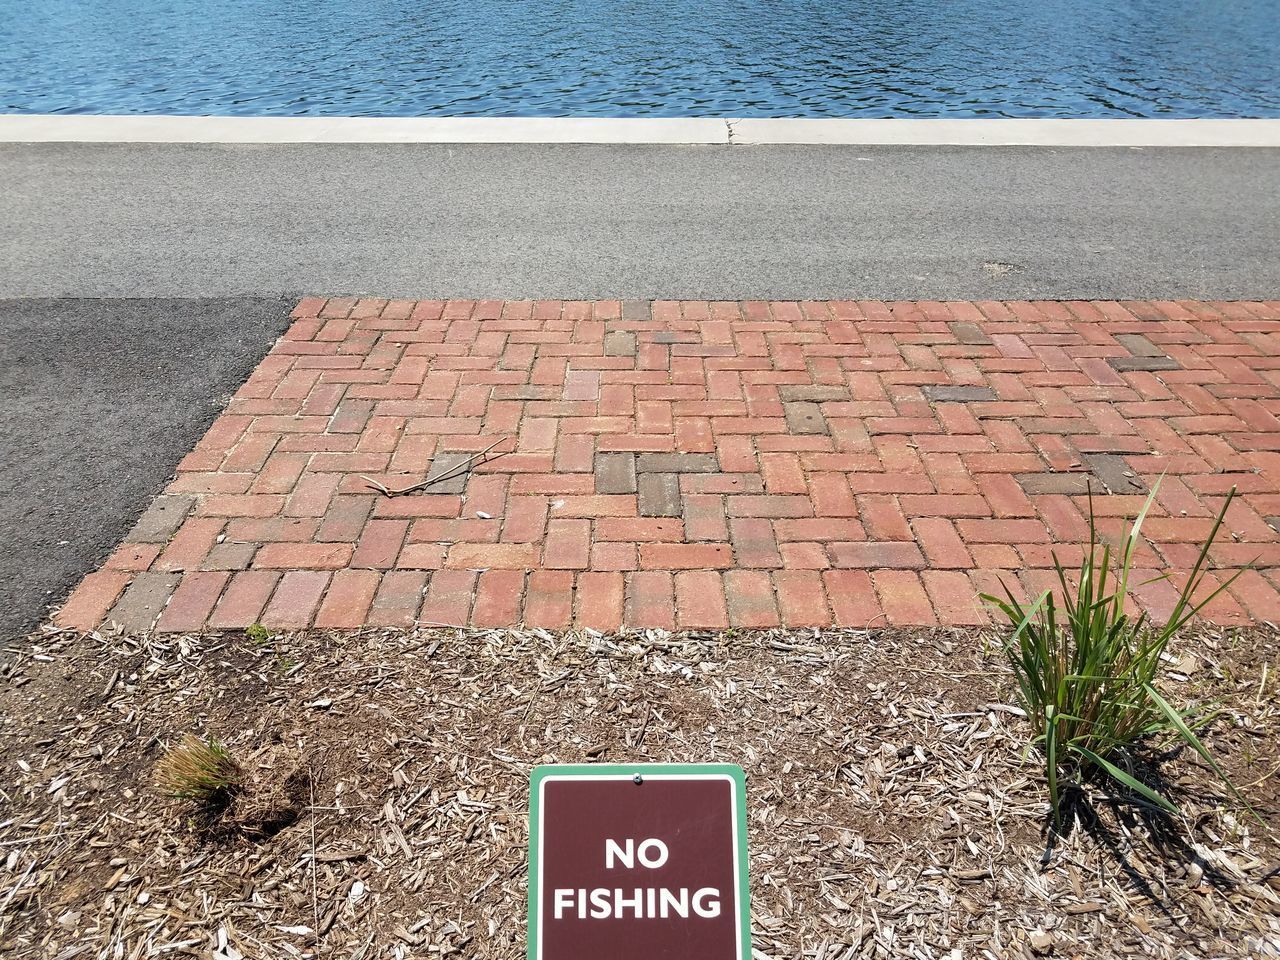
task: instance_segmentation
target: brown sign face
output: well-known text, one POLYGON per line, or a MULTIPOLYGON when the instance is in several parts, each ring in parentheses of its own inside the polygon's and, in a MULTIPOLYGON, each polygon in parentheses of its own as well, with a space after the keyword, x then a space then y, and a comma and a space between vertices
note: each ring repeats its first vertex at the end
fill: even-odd
POLYGON ((730 766, 644 767, 544 767, 535 773, 531 831, 530 957, 545 960, 734 960, 748 956, 745 892, 745 838, 742 834, 741 771, 730 766))

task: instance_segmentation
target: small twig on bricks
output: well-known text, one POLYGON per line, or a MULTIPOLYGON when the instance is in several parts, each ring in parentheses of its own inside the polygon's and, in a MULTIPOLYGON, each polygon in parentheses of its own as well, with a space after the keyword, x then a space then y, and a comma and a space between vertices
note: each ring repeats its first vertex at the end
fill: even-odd
POLYGON ((496 441, 484 450, 471 456, 455 467, 436 477, 432 477, 420 482, 398 490, 393 490, 367 476, 361 475, 361 479, 377 489, 385 495, 391 497, 407 494, 423 489, 469 471, 474 467, 505 455, 514 451, 504 451, 491 457, 487 455, 497 446, 509 438, 504 437, 496 441))

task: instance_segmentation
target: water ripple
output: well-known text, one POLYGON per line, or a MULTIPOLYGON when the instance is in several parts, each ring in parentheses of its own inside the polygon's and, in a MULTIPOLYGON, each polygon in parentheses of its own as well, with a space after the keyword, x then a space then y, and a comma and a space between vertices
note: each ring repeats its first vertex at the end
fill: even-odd
POLYGON ((1278 0, 619 0, 362 0, 205 0, 0 0, 0 111, 46 113, 149 113, 250 115, 476 116, 1139 117, 1280 117, 1280 62, 1273 43, 1280 33, 1278 0))

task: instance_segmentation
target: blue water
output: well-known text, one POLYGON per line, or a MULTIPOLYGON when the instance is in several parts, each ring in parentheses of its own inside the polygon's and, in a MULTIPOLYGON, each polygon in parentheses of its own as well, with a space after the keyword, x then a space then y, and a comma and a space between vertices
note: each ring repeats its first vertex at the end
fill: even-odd
POLYGON ((666 0, 0 0, 0 112, 318 115, 969 117, 1280 117, 1280 0, 666 0))

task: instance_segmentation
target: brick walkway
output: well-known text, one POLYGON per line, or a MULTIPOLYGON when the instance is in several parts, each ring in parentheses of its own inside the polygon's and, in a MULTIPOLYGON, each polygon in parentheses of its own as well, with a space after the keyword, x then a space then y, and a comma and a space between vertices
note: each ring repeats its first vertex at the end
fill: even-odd
MULTIPOLYGON (((1259 562, 1212 610, 1219 622, 1280 618, 1280 542, 1280 303, 989 303, 423 302, 307 298, 290 329, 180 467, 176 478, 111 559, 83 582, 60 613, 62 624, 90 629, 107 617, 132 629, 227 628, 435 624, 678 627, 975 623, 983 619, 974 597, 1004 577, 1033 592, 1048 582, 1052 547, 1075 563, 1084 533, 1088 482, 1111 530, 1165 473, 1141 563, 1147 573, 1187 568, 1221 498, 1234 485, 1242 492, 1214 558, 1225 567, 1259 562), (376 493, 363 476, 396 489, 443 471, 496 442, 509 454, 421 493, 391 498, 376 493)), ((1169 583, 1140 587, 1141 603, 1158 611, 1169 603, 1169 583)))

